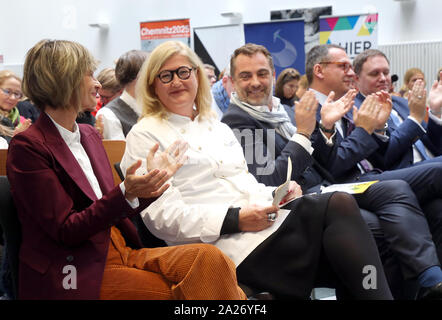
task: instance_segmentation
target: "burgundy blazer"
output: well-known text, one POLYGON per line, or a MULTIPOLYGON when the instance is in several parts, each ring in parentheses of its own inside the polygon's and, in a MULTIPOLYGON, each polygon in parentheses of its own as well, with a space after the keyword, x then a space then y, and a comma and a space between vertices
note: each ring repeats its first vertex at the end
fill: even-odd
POLYGON ((103 193, 102 199, 98 200, 81 168, 49 117, 43 111, 38 120, 27 130, 12 139, 9 148, 7 163, 7 173, 22 229, 22 242, 19 254, 19 285, 18 294, 20 299, 98 299, 110 240, 110 227, 116 224, 128 243, 135 247, 141 247, 141 243, 134 226, 128 218, 146 206, 148 202, 142 201, 139 210, 133 210, 128 204, 118 186, 114 186, 113 176, 107 156, 97 132, 92 126, 80 124, 81 142, 88 156, 103 193), (74 266, 76 270, 76 289, 66 289, 63 284, 73 273, 62 270, 68 265, 74 266))

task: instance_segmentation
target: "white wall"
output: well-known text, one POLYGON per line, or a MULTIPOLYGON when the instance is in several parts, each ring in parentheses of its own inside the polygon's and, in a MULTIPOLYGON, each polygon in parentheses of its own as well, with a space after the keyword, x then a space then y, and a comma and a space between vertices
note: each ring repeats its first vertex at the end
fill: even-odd
POLYGON ((139 22, 146 21, 181 18, 191 18, 191 27, 198 27, 229 24, 229 20, 221 16, 220 13, 236 11, 243 13, 243 22, 257 22, 270 20, 270 10, 313 7, 328 5, 333 5, 333 15, 358 14, 368 12, 379 12, 378 45, 413 41, 442 40, 442 25, 440 21, 442 9, 442 0, 412 0, 406 1, 384 0, 341 0, 337 1, 309 0, 128 0, 0 0, 0 54, 4 55, 4 67, 23 64, 25 52, 41 38, 64 39, 75 40, 88 47, 101 62, 99 69, 112 65, 113 61, 126 50, 140 49, 139 22), (106 33, 96 28, 88 27, 89 23, 108 22, 110 27, 106 33))

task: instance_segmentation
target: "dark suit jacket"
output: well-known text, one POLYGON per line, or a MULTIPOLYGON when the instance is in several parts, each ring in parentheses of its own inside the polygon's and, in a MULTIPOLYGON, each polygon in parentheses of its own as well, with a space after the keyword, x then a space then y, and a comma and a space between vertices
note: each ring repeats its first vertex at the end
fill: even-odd
MULTIPOLYGON (((253 118, 247 113, 234 104, 230 104, 221 121, 227 124, 234 132, 243 148, 247 162, 249 171, 256 177, 258 181, 267 185, 277 186, 286 181, 287 175, 287 167, 288 157, 290 157, 292 162, 292 179, 302 186, 303 191, 322 183, 324 179, 320 172, 313 168, 315 160, 302 146, 295 142, 289 140, 275 132, 269 123, 259 121, 253 118), (260 170, 269 174, 259 174, 260 170)), ((327 153, 323 155, 327 158, 327 153)))
MULTIPOLYGON (((400 116, 404 120, 398 128, 394 122, 389 116, 387 134, 389 137, 389 142, 379 149, 375 164, 379 169, 386 170, 405 168, 413 165, 413 150, 412 146, 418 138, 421 140, 428 150, 432 152, 434 156, 440 156, 442 153, 442 127, 437 124, 430 118, 428 123, 422 121, 421 125, 427 130, 426 134, 415 122, 408 118, 409 114, 408 101, 400 97, 392 96, 393 109, 397 111, 400 116)), ((365 98, 362 94, 358 93, 355 99, 355 106, 360 107, 365 98)))
MULTIPOLYGON (((331 148, 326 145, 325 141, 318 132, 318 126, 315 130, 314 134, 312 135, 317 153, 314 154, 317 160, 329 171, 338 182, 354 181, 361 173, 357 166, 360 161, 364 159, 368 159, 372 163, 377 161, 375 151, 379 149, 384 143, 376 138, 374 134, 370 135, 363 129, 359 127, 349 130, 352 121, 351 114, 347 114, 342 118, 344 137, 337 131, 333 139, 334 145, 331 154, 328 150, 331 148), (328 154, 328 158, 320 157, 316 157, 316 155, 322 153, 328 154)), ((317 120, 320 121, 320 110, 322 106, 318 105, 317 120)))
POLYGON ((115 224, 120 229, 128 244, 136 247, 141 245, 134 226, 127 217, 136 213, 128 204, 118 186, 114 187, 113 177, 109 163, 99 135, 92 126, 80 124, 81 142, 88 156, 103 193, 102 199, 98 200, 84 173, 55 126, 46 114, 42 113, 36 123, 27 130, 12 139, 7 160, 7 172, 22 228, 22 243, 19 255, 19 299, 98 299, 110 238, 110 227, 115 224), (68 275, 63 273, 63 269, 67 264, 76 267, 77 289, 66 290, 63 286, 63 279, 68 275))

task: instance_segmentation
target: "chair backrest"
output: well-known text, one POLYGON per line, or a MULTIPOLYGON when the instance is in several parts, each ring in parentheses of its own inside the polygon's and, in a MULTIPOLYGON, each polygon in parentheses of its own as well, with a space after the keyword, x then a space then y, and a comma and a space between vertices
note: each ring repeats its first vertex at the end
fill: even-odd
POLYGON ((7 151, 9 150, 5 149, 0 149, 0 176, 5 176, 6 174, 6 169, 7 151))
POLYGON ((118 184, 122 181, 118 173, 115 169, 114 164, 120 162, 124 154, 126 142, 123 140, 102 140, 104 148, 105 148, 110 164, 111 165, 114 178, 114 182, 116 186, 118 184))
POLYGON ((2 227, 5 239, 6 245, 7 256, 12 279, 12 298, 17 299, 18 281, 19 251, 22 239, 21 236, 21 227, 13 200, 11 195, 9 182, 6 176, 0 176, 0 223, 2 227))

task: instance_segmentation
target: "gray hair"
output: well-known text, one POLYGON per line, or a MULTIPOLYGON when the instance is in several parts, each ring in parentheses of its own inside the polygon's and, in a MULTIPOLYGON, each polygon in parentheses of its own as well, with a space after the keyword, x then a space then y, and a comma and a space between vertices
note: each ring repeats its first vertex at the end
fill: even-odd
POLYGON ((338 45, 332 44, 321 44, 323 45, 318 45, 314 47, 307 53, 306 60, 306 68, 305 68, 307 79, 309 84, 311 84, 313 80, 313 70, 315 65, 321 62, 328 61, 329 57, 328 58, 329 49, 332 48, 336 48, 341 49, 345 51, 346 50, 342 47, 338 45))

